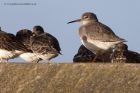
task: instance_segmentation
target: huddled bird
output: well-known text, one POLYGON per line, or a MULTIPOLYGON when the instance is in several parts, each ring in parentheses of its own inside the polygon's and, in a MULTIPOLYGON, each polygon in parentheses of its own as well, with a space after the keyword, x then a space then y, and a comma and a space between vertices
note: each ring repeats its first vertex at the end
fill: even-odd
POLYGON ((129 50, 128 51, 128 46, 126 44, 122 43, 120 44, 118 44, 115 49, 114 53, 112 54, 112 58, 111 62, 114 63, 140 63, 140 54, 136 52, 129 50))
POLYGON ((34 54, 32 50, 31 49, 30 39, 32 36, 32 31, 28 29, 21 29, 23 30, 19 30, 16 34, 16 37, 19 41, 23 43, 29 51, 26 52, 20 55, 20 57, 26 61, 27 62, 34 62, 39 63, 37 62, 41 61, 41 57, 40 59, 39 57, 35 52, 34 54))
POLYGON ((89 50, 96 55, 93 60, 94 61, 96 61, 96 59, 99 55, 103 55, 105 53, 112 51, 113 48, 118 44, 124 42, 126 42, 126 40, 119 37, 110 29, 112 28, 110 28, 104 24, 98 21, 96 14, 89 12, 84 13, 81 17, 81 19, 79 19, 72 21, 68 22, 68 24, 71 23, 76 22, 80 22, 81 26, 79 29, 79 33, 82 44, 89 50))
MULTIPOLYGON (((140 63, 140 54, 136 52, 129 50, 128 51, 128 46, 126 44, 122 43, 118 44, 115 48, 114 51, 110 52, 110 53, 98 56, 96 60, 94 61, 96 62, 106 63, 104 62, 112 63, 140 63), (101 59, 104 58, 104 60, 101 59)), ((89 63, 90 61, 90 64, 96 55, 87 49, 87 48, 82 45, 79 47, 79 49, 77 53, 76 53, 73 59, 73 62, 76 63, 89 63)))
MULTIPOLYGON (((92 61, 96 55, 86 48, 85 46, 81 45, 78 50, 78 52, 74 55, 73 62, 76 63, 82 63, 80 62, 84 63, 87 63, 92 62, 92 61)), ((96 59, 96 61, 102 61, 100 59, 96 59)))
MULTIPOLYGON (((81 45, 78 50, 78 51, 75 55, 73 59, 73 62, 76 63, 91 63, 95 57, 96 55, 89 50, 83 45, 81 45)), ((110 62, 111 60, 111 56, 110 58, 111 54, 112 53, 108 53, 108 54, 101 55, 96 58, 95 62, 105 62, 103 63, 107 62, 110 62), (103 59, 104 59, 104 60, 103 61, 103 59)))
POLYGON ((0 62, 8 62, 9 59, 12 59, 18 56, 23 53, 27 52, 28 50, 17 38, 16 40, 16 36, 10 33, 8 33, 4 31, 1 30, 1 27, 0 30, 0 62))
POLYGON ((39 56, 42 60, 46 60, 46 61, 50 62, 51 59, 56 57, 61 54, 60 52, 61 50, 58 40, 53 36, 50 34, 44 31, 43 27, 42 27, 38 25, 36 26, 34 26, 33 29, 32 34, 34 35, 30 38, 31 50, 35 53, 39 55, 39 56))

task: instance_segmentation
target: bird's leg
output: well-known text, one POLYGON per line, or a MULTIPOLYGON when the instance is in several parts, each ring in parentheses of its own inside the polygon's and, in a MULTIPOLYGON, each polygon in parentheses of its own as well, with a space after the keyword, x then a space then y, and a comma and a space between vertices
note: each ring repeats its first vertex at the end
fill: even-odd
MULTIPOLYGON (((93 60, 92 62, 96 62, 97 58, 103 53, 100 51, 99 50, 96 54, 96 55, 93 60)), ((101 59, 102 61, 102 56, 101 59)))
POLYGON ((110 57, 111 61, 111 63, 114 63, 115 55, 115 50, 114 48, 110 57))
POLYGON ((39 61, 43 60, 40 58, 36 60, 35 63, 39 63, 39 61))
POLYGON ((114 63, 114 53, 112 53, 111 58, 111 63, 114 63))
POLYGON ((92 62, 96 62, 96 60, 98 56, 98 54, 96 54, 96 55, 92 61, 92 62))
POLYGON ((35 63, 39 63, 39 60, 38 60, 36 61, 35 62, 35 63))
POLYGON ((39 59, 35 61, 35 63, 39 63, 40 60, 39 59))

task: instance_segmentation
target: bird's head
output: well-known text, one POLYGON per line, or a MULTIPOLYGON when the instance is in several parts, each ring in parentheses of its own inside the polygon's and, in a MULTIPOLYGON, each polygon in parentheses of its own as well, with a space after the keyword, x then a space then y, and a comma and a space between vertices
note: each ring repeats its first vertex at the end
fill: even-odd
POLYGON ((33 27, 33 31, 32 32, 33 36, 37 36, 43 33, 44 33, 44 31, 43 27, 42 27, 38 25, 33 27))
POLYGON ((89 12, 87 12, 83 14, 80 19, 79 19, 72 21, 68 22, 69 25, 69 23, 80 22, 82 26, 83 25, 90 23, 97 22, 98 20, 96 14, 89 12))

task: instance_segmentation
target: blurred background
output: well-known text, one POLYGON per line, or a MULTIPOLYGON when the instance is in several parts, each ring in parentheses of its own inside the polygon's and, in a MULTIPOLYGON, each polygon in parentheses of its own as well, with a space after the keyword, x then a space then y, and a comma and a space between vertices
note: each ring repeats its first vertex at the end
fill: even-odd
MULTIPOLYGON (((129 49, 140 53, 140 1, 138 0, 57 0, 21 0, 1 0, 0 5, 0 25, 2 29, 3 30, 14 34, 21 29, 25 29, 26 28, 32 30, 32 27, 36 25, 41 25, 45 30, 47 32, 55 36, 59 41, 62 51, 63 54, 52 60, 54 62, 72 62, 73 56, 76 54, 81 43, 79 38, 78 29, 80 25, 77 23, 69 24, 68 26, 67 22, 71 21, 80 17, 85 12, 92 12, 96 14, 100 22, 101 22, 107 25, 119 36, 127 40, 129 42, 127 42, 129 49)), ((9 61, 23 62, 23 60, 19 58, 15 59, 9 61)))

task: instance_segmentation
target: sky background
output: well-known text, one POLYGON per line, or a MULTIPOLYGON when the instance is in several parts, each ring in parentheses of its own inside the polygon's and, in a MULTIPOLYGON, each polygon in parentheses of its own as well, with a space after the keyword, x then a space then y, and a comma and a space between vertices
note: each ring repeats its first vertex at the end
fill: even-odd
MULTIPOLYGON (((68 22, 76 19, 81 17, 81 15, 85 12, 92 12, 96 14, 100 22, 104 23, 105 24, 111 28, 117 35, 127 40, 129 42, 127 42, 129 49, 140 53, 140 0, 0 0, 0 25, 4 31, 9 32, 14 34, 21 29, 25 29, 26 28, 32 30, 32 27, 36 25, 41 25, 44 29, 47 32, 55 36, 59 41, 62 51, 63 55, 61 55, 51 61, 58 62, 72 62, 73 56, 76 54, 81 43, 79 38, 78 29, 80 25, 78 23, 68 24, 66 23, 68 22), (11 5, 8 3, 29 3, 34 5, 11 5)), ((18 61, 22 62, 23 60, 19 58, 10 61, 18 61)))

